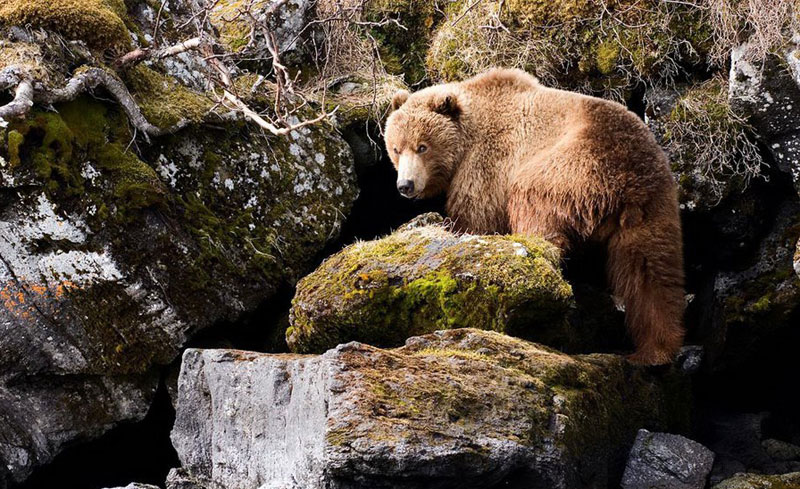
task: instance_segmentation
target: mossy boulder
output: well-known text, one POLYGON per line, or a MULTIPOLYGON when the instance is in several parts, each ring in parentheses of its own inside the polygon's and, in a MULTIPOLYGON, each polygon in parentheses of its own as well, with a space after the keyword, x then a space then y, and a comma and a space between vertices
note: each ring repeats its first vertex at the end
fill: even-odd
POLYGON ((224 487, 255 487, 266 482, 276 487, 328 488, 377 487, 404 489, 427 487, 471 489, 496 487, 561 488, 611 488, 620 480, 628 451, 640 427, 678 432, 686 428, 688 390, 683 378, 670 371, 653 376, 615 355, 568 356, 548 348, 499 333, 472 329, 455 329, 409 339, 403 348, 385 350, 354 342, 342 345, 320 356, 275 355, 229 350, 188 350, 184 355, 179 381, 177 415, 172 440, 182 462, 182 477, 224 487))
POLYGON ((680 68, 691 69, 694 65, 703 63, 705 54, 711 49, 712 27, 707 21, 705 8, 688 3, 624 0, 491 1, 477 2, 458 0, 446 6, 447 19, 441 23, 433 37, 427 60, 428 69, 434 79, 448 81, 459 80, 495 66, 505 66, 521 68, 539 77, 547 84, 578 90, 612 94, 617 98, 625 98, 629 90, 641 80, 660 81, 671 79, 680 68))
POLYGON ((543 239, 529 236, 481 236, 453 233, 442 223, 413 223, 380 240, 356 243, 329 258, 315 271, 299 282, 290 314, 290 324, 285 337, 294 352, 320 352, 344 342, 355 340, 381 346, 396 346, 411 336, 449 328, 472 327, 543 339, 549 334, 566 334, 566 314, 572 305, 572 291, 559 272, 559 254, 556 248, 543 239))
POLYGON ((126 25, 127 17, 127 8, 123 0, 60 0, 56 1, 40 0, 5 0, 0 6, 0 26, 30 26, 54 31, 68 39, 85 41, 88 46, 100 50, 110 49, 120 51, 130 47, 130 39, 126 25))
POLYGON ((214 127, 196 126, 137 150, 124 115, 116 105, 84 97, 47 111, 36 108, 26 120, 15 121, 0 130, 0 183, 5 195, 0 213, 0 301, 0 392, 0 427, 12 442, 0 442, 0 480, 22 481, 35 466, 49 462, 66 444, 97 436, 121 421, 141 419, 147 411, 157 380, 157 366, 170 363, 191 334, 220 321, 232 321, 270 298, 283 284, 292 283, 309 270, 318 252, 334 237, 357 194, 352 155, 346 143, 330 127, 320 124, 280 137, 266 137, 254 126, 238 121, 217 122, 214 127), (65 377, 69 381, 52 383, 54 377, 65 377), (42 413, 32 420, 29 412, 42 413))
POLYGON ((770 475, 741 473, 714 486, 713 489, 796 489, 800 488, 800 472, 779 475, 770 475))

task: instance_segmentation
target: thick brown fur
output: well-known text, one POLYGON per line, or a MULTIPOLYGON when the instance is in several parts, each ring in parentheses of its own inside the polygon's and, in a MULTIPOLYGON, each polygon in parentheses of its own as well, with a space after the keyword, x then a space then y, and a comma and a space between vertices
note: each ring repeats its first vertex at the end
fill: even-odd
POLYGON ((412 197, 428 197, 447 192, 447 211, 459 229, 476 233, 529 233, 543 236, 565 250, 582 241, 604 242, 608 252, 607 274, 613 292, 625 302, 627 325, 638 350, 629 359, 640 364, 662 364, 671 361, 683 343, 684 282, 681 229, 676 189, 666 157, 646 125, 622 105, 602 99, 544 87, 535 78, 519 70, 495 69, 465 81, 435 86, 410 94, 403 92, 396 94, 385 132, 387 149, 397 170, 416 185, 412 197))

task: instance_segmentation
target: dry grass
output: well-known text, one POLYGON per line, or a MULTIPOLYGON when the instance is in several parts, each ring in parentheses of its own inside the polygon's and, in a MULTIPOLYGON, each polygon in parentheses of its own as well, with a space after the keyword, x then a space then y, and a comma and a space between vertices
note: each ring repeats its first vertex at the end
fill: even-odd
POLYGON ((766 178, 762 173, 764 165, 759 149, 753 142, 752 132, 746 121, 732 111, 728 98, 727 80, 720 75, 691 89, 678 100, 675 107, 662 123, 663 143, 681 177, 693 180, 682 184, 682 190, 693 189, 702 199, 715 203, 725 197, 732 187, 732 183, 744 189, 752 178, 766 178))
POLYGON ((784 47, 791 36, 786 33, 800 29, 800 14, 797 10, 798 4, 797 0, 704 0, 703 4, 708 11, 709 21, 714 33, 714 48, 710 54, 710 62, 721 67, 729 60, 731 49, 745 41, 750 45, 746 55, 750 60, 762 60, 770 53, 784 47))
POLYGON ((366 112, 368 118, 376 121, 381 120, 392 96, 397 90, 404 87, 400 78, 387 73, 382 60, 378 43, 370 33, 370 29, 392 21, 388 18, 375 21, 366 20, 366 6, 370 0, 319 0, 317 4, 317 18, 316 25, 320 30, 324 44, 314 46, 315 75, 305 84, 305 88, 314 94, 333 89, 335 102, 344 106, 345 110, 366 112), (344 93, 335 93, 336 86, 346 82, 351 82, 360 85, 359 89, 344 93))
POLYGON ((598 93, 610 98, 624 99, 627 91, 637 84, 669 86, 676 78, 724 65, 733 47, 748 39, 752 44, 751 56, 759 59, 780 48, 789 37, 787 31, 798 25, 798 16, 793 7, 794 1, 781 0, 560 0, 553 2, 542 0, 456 0, 448 10, 446 19, 436 33, 428 57, 428 66, 435 80, 460 80, 494 66, 518 67, 534 74, 546 84, 585 92, 598 93))

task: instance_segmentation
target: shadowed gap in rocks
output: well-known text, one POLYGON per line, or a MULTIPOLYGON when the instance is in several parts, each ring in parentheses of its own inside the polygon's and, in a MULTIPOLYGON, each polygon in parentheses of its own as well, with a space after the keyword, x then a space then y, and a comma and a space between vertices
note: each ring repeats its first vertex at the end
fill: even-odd
POLYGON ((19 489, 34 489, 58 487, 68 487, 86 489, 100 489, 105 487, 124 486, 133 481, 162 485, 170 468, 179 465, 178 457, 171 444, 169 437, 175 418, 175 412, 171 405, 163 377, 153 403, 143 421, 118 426, 96 440, 66 449, 56 457, 52 463, 37 470, 19 489))

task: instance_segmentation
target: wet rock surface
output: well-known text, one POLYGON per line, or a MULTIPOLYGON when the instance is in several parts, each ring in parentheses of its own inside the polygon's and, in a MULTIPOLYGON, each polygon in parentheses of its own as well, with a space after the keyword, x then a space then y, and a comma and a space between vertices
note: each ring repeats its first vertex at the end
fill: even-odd
POLYGON ((228 488, 273 487, 382 487, 401 488, 424 487, 535 487, 560 488, 607 487, 620 471, 637 426, 664 428, 681 424, 685 413, 673 411, 669 400, 682 393, 681 380, 652 377, 613 355, 568 356, 544 347, 497 333, 471 329, 457 329, 409 339, 404 347, 386 351, 355 342, 342 345, 320 356, 275 355, 229 350, 187 350, 179 382, 178 414, 172 438, 182 462, 184 473, 173 473, 173 487, 212 487, 215 483, 228 488))

